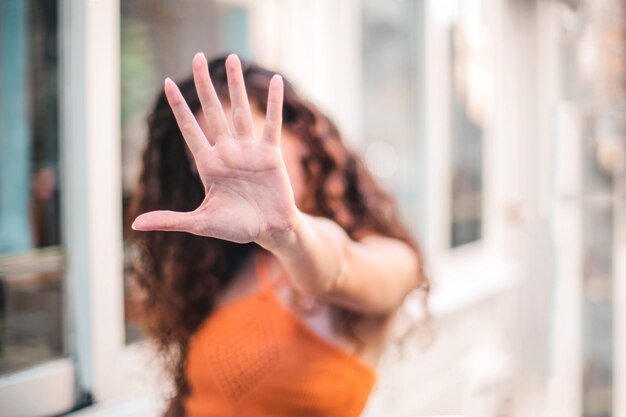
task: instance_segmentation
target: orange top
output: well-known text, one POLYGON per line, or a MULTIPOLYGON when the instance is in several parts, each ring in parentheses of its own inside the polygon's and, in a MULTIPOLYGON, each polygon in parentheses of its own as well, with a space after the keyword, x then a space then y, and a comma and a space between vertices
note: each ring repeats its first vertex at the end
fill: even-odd
POLYGON ((186 375, 191 391, 185 401, 186 417, 236 416, 241 417, 287 416, 332 417, 355 417, 360 415, 375 382, 375 372, 370 366, 317 335, 278 299, 268 276, 266 262, 257 262, 257 276, 260 280, 260 291, 217 308, 199 328, 190 341, 187 359, 186 375))

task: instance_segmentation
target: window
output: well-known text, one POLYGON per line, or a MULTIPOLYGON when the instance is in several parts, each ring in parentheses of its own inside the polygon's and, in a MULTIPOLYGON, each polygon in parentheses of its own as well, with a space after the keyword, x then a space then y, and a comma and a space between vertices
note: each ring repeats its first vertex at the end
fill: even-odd
MULTIPOLYGON (((493 210, 495 200, 485 173, 496 171, 496 163, 488 156, 495 151, 495 137, 494 121, 503 116, 495 110, 497 71, 495 66, 498 13, 501 11, 497 1, 489 0, 460 1, 456 0, 433 1, 425 3, 424 12, 427 17, 425 26, 424 97, 428 106, 424 108, 426 140, 425 148, 427 220, 425 225, 427 250, 435 258, 466 252, 455 249, 469 245, 473 247, 486 247, 489 237, 488 231, 496 219, 484 214, 493 210)), ((498 141, 507 141, 504 136, 498 141)))
POLYGON ((623 415, 624 359, 623 307, 619 301, 623 296, 624 256, 624 171, 623 167, 626 131, 623 107, 625 100, 624 32, 626 19, 623 1, 585 2, 578 5, 563 1, 553 1, 545 8, 551 24, 545 23, 546 40, 543 55, 552 57, 546 64, 546 72, 554 71, 555 84, 550 91, 542 92, 553 110, 554 160, 554 206, 560 208, 553 221, 556 241, 555 272, 555 301, 553 346, 551 350, 552 383, 559 392, 567 393, 575 400, 568 410, 569 414, 589 417, 623 415))
POLYGON ((585 102, 590 92, 593 98, 593 111, 585 116, 582 145, 585 150, 581 165, 582 175, 581 193, 574 203, 580 205, 582 212, 582 320, 582 412, 585 417, 616 415, 620 413, 619 399, 621 374, 619 365, 623 358, 616 355, 620 334, 618 321, 619 280, 617 257, 620 249, 617 244, 621 218, 617 214, 619 209, 623 207, 624 195, 619 196, 625 173, 617 167, 620 156, 624 162, 624 151, 617 151, 620 140, 623 147, 626 142, 626 121, 623 110, 626 97, 624 86, 626 78, 624 52, 626 45, 624 38, 626 27, 626 9, 621 2, 606 2, 592 5, 584 17, 584 29, 570 33, 562 43, 564 91, 568 99, 585 102), (595 77, 587 72, 576 51, 590 52, 590 48, 598 54, 601 65, 595 77))
POLYGON ((66 411, 74 404, 74 392, 68 333, 68 309, 62 200, 64 196, 62 153, 60 134, 59 50, 60 34, 59 1, 35 1, 7 0, 0 4, 0 129, 0 261, 0 381, 4 387, 0 395, 3 406, 0 415, 22 415, 26 409, 33 413, 45 414, 66 411), (58 390, 54 399, 44 393, 52 380, 56 380, 58 390), (41 399, 36 405, 25 397, 24 391, 41 399))
POLYGON ((450 246, 454 247, 480 240, 482 236, 483 177, 484 131, 488 116, 486 107, 489 91, 489 72, 488 39, 480 11, 485 9, 466 2, 462 4, 473 13, 461 13, 457 22, 449 28, 450 52, 450 113, 451 121, 450 144, 450 163, 452 168, 451 189, 451 205, 450 246))
POLYGON ((57 75, 58 61, 57 35, 58 29, 56 2, 38 2, 31 4, 15 1, 11 1, 3 6, 3 12, 0 16, 2 29, 6 34, 3 39, 15 39, 15 42, 4 42, 0 47, 1 64, 0 80, 1 86, 0 129, 3 133, 0 147, 0 375, 26 368, 50 359, 65 355, 67 351, 65 340, 63 252, 61 246, 60 199, 61 192, 59 154, 58 105, 57 75))

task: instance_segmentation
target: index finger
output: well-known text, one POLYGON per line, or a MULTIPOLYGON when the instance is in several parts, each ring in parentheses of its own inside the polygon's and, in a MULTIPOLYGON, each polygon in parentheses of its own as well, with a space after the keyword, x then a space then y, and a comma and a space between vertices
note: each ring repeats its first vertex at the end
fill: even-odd
POLYGON ((189 108, 185 100, 177 86, 171 79, 167 78, 164 84, 164 90, 169 104, 173 112, 180 130, 185 140, 195 159, 203 152, 209 149, 210 145, 206 138, 195 117, 189 108))

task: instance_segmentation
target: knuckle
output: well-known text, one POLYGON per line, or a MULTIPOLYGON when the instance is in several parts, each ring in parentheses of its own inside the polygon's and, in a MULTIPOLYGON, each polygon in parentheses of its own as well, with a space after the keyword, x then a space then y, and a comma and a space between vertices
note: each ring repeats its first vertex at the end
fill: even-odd
POLYGON ((184 121, 186 122, 181 123, 180 130, 181 128, 182 133, 187 134, 192 134, 194 130, 194 127, 193 122, 189 121, 184 121))
POLYGON ((215 123, 217 122, 221 122, 222 118, 222 115, 220 109, 210 103, 206 103, 204 113, 206 118, 211 121, 215 123))
POLYGON ((244 109, 240 108, 238 109, 233 110, 233 120, 240 128, 243 127, 247 128, 250 124, 250 113, 244 109))
POLYGON ((266 122, 266 130, 271 132, 275 132, 280 130, 281 126, 282 123, 278 120, 269 120, 267 121, 266 122))
POLYGON ((234 108, 233 109, 233 118, 246 118, 249 114, 250 112, 248 108, 239 106, 234 108))

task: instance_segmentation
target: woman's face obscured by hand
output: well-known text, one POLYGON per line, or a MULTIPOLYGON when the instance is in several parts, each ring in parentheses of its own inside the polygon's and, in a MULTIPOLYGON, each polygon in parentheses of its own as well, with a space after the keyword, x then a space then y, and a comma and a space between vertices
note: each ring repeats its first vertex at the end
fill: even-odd
MULTIPOLYGON (((306 152, 305 147, 297 136, 287 129, 283 129, 281 135, 281 147, 283 156, 288 174, 293 190, 296 203, 299 207, 303 198, 304 186, 304 173, 301 162, 306 152)), ((255 129, 255 134, 257 139, 261 138, 266 115, 251 103, 253 121, 255 129)), ((209 137, 207 123, 201 112, 196 114, 196 118, 205 135, 209 137)), ((234 131, 231 115, 231 110, 229 106, 223 105, 230 129, 234 131)), ((191 154, 188 150, 188 154, 193 164, 193 159, 191 154)))

